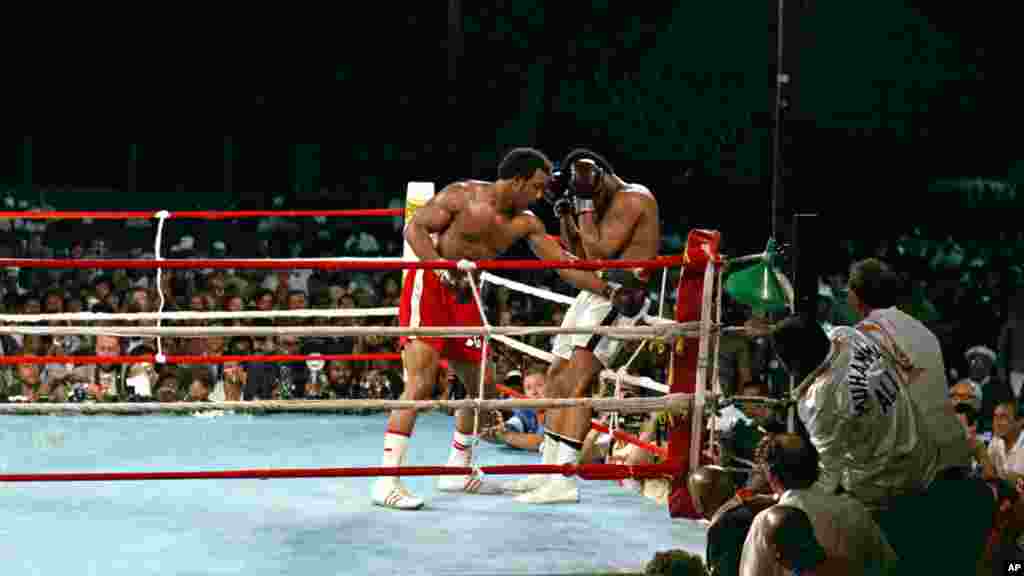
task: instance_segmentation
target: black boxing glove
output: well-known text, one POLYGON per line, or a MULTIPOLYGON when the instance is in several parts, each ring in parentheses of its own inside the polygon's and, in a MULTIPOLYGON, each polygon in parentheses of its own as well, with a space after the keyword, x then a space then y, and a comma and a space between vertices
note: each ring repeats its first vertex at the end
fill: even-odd
POLYGON ((643 310, 648 300, 646 290, 638 288, 628 288, 613 282, 608 282, 604 294, 607 299, 611 302, 614 309, 624 316, 631 318, 640 314, 643 310))
POLYGON ((603 172, 599 166, 592 160, 584 158, 575 160, 570 168, 570 181, 568 187, 577 199, 576 205, 580 213, 594 210, 594 197, 599 186, 603 172))
POLYGON ((546 201, 552 205, 552 209, 556 216, 560 218, 565 215, 573 213, 575 209, 575 205, 574 200, 569 191, 564 174, 560 171, 555 171, 545 186, 544 196, 546 201))

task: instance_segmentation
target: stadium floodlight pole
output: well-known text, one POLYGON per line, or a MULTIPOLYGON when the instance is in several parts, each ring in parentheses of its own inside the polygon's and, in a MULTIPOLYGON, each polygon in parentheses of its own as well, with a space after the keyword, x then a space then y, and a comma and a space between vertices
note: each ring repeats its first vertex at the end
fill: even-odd
POLYGON ((784 112, 783 87, 788 84, 789 78, 783 71, 784 8, 784 0, 778 0, 776 53, 777 57, 777 62, 775 80, 776 85, 771 169, 772 173, 771 190, 771 210, 770 237, 775 239, 779 229, 778 219, 779 215, 779 191, 781 175, 780 168, 782 117, 784 112))

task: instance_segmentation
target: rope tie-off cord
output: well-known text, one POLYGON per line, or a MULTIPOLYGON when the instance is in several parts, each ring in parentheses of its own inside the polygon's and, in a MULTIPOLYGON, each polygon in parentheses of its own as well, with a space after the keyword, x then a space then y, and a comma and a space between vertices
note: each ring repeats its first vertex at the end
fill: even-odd
MULTIPOLYGON (((478 311, 483 325, 487 330, 483 335, 482 341, 478 397, 482 402, 485 398, 485 387, 487 371, 488 351, 491 336, 490 332, 491 326, 487 317, 478 286, 474 277, 475 265, 470 261, 461 259, 458 263, 458 269, 464 271, 467 276, 478 311)), ((474 414, 473 440, 471 449, 474 449, 479 442, 479 435, 481 411, 477 409, 474 414)), ((475 470, 474 476, 480 475, 475 470)))
MULTIPOLYGON (((164 209, 156 213, 158 221, 154 244, 154 260, 159 261, 164 260, 161 249, 162 247, 162 240, 165 222, 170 217, 170 213, 164 209)), ((165 297, 162 280, 162 267, 158 267, 156 273, 156 283, 158 298, 157 325, 158 327, 162 326, 162 322, 165 305, 165 297)), ((158 335, 156 338, 156 347, 157 349, 155 359, 158 364, 162 364, 166 363, 166 357, 163 352, 162 343, 162 337, 158 335)))

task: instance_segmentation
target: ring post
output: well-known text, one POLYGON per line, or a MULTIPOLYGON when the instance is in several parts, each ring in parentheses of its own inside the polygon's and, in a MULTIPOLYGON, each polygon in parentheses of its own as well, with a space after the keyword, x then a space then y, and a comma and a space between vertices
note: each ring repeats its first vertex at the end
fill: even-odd
MULTIPOLYGON (((703 304, 705 269, 709 263, 719 261, 720 232, 711 230, 692 230, 688 236, 683 267, 677 290, 676 320, 682 322, 701 321, 703 304)), ((695 394, 698 374, 698 354, 700 342, 700 336, 677 337, 673 349, 669 379, 670 393, 695 394)), ((669 459, 679 470, 689 472, 691 443, 701 441, 693 436, 690 419, 672 418, 669 425, 669 459)), ((695 519, 700 518, 688 490, 686 473, 674 477, 669 500, 669 516, 695 519)), ((690 418, 700 417, 694 410, 689 410, 690 418)))
MULTIPOLYGON (((405 227, 409 224, 416 210, 426 204, 435 195, 435 187, 433 182, 408 182, 407 189, 404 220, 405 227)), ((408 242, 403 239, 403 259, 409 261, 417 261, 418 259, 408 242)), ((403 282, 408 271, 403 269, 402 276, 403 282)))

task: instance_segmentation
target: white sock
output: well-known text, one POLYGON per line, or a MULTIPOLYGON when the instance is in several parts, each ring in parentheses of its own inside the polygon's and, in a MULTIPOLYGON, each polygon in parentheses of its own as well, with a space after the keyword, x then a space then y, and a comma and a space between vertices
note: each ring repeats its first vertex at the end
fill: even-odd
POLYGON ((458 466, 462 467, 467 466, 472 462, 472 447, 475 440, 475 436, 470 434, 464 434, 455 429, 452 444, 448 461, 448 466, 458 466))
POLYGON ((410 436, 389 432, 385 434, 384 451, 382 463, 382 467, 394 467, 402 465, 408 445, 410 436))

